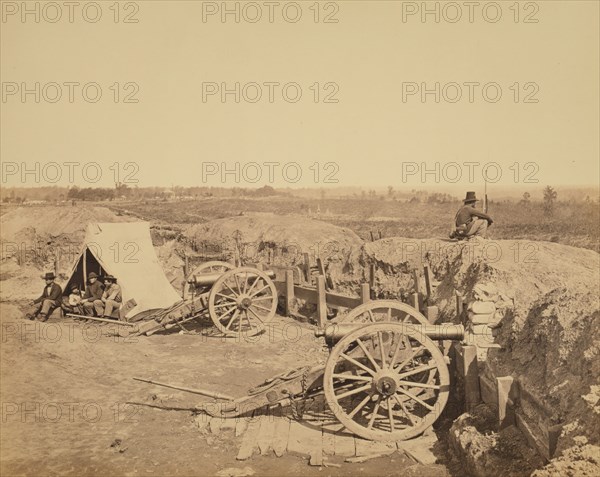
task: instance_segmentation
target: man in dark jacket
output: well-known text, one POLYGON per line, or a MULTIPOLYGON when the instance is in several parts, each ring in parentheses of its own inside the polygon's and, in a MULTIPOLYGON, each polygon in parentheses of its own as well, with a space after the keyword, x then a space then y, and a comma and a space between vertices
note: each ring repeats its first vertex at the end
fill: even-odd
POLYGON ((91 271, 88 275, 88 282, 84 296, 82 302, 83 308, 86 315, 90 316, 94 316, 94 302, 97 300, 101 300, 103 294, 104 288, 102 284, 98 279, 98 275, 91 271))
POLYGON ((32 302, 32 306, 35 306, 33 312, 26 315, 28 319, 32 320, 36 318, 40 321, 45 322, 56 307, 60 307, 62 296, 62 288, 54 282, 55 278, 54 273, 50 272, 42 276, 46 283, 41 296, 32 302))
POLYGON ((450 233, 450 238, 467 239, 476 236, 484 236, 489 226, 493 223, 493 219, 487 214, 476 209, 476 204, 478 200, 476 197, 475 192, 469 191, 463 201, 463 205, 458 211, 455 218, 454 230, 450 233))

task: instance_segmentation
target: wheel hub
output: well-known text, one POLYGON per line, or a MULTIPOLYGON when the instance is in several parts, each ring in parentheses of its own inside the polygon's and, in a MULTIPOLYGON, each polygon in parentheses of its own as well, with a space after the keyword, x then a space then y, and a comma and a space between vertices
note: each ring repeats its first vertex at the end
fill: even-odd
POLYGON ((239 309, 244 310, 248 309, 252 304, 252 299, 248 296, 242 295, 237 298, 237 305, 239 309))
POLYGON ((399 386, 397 380, 393 374, 389 372, 385 371, 381 371, 374 376, 373 380, 373 384, 375 389, 378 394, 385 396, 391 396, 395 394, 399 386))

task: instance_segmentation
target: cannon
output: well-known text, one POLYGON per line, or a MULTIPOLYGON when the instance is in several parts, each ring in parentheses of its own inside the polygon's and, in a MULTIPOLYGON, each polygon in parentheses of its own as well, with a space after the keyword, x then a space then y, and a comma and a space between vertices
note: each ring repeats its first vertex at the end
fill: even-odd
POLYGON ((140 323, 134 335, 144 334, 149 335, 159 331, 179 327, 185 330, 184 324, 194 320, 205 321, 209 318, 218 330, 225 335, 238 337, 243 336, 253 336, 262 332, 275 315, 278 299, 276 287, 272 280, 275 274, 271 271, 265 271, 250 267, 235 268, 227 262, 212 261, 200 265, 187 277, 183 293, 183 299, 167 309, 159 310, 146 317, 144 322, 140 323))
POLYGON ((361 437, 376 441, 398 441, 412 438, 425 431, 439 418, 448 400, 450 382, 447 357, 443 354, 438 343, 443 340, 464 340, 464 326, 452 324, 430 325, 421 313, 408 305, 392 300, 382 300, 367 303, 358 307, 342 318, 333 320, 324 327, 316 329, 315 336, 324 339, 329 349, 329 357, 324 365, 294 369, 273 377, 252 389, 244 397, 234 398, 209 391, 182 389, 214 398, 212 402, 203 403, 195 409, 216 417, 229 418, 248 416, 257 409, 278 406, 291 406, 299 418, 307 400, 322 396, 333 414, 349 431, 361 437))

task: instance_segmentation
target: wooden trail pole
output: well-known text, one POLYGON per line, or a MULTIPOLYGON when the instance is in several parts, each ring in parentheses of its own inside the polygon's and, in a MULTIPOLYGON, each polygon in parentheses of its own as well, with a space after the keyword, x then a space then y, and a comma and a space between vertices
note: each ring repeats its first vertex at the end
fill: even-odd
POLYGON ((119 325, 124 326, 133 327, 137 326, 133 323, 132 323, 116 320, 100 318, 82 315, 67 313, 66 316, 95 321, 110 323, 119 325))
POLYGON ((139 381, 179 390, 209 397, 216 399, 231 401, 235 401, 235 398, 224 394, 200 389, 195 389, 179 386, 172 385, 168 384, 136 377, 132 379, 139 381))

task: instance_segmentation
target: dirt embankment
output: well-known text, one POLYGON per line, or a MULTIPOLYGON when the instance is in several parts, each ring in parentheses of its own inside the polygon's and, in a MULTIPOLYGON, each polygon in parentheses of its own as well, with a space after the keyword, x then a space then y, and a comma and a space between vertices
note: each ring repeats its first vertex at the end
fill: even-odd
POLYGON ((276 264, 294 266, 303 264, 304 259, 303 254, 308 252, 314 264, 315 257, 321 257, 329 274, 335 281, 345 275, 351 275, 359 271, 359 256, 363 241, 351 230, 301 216, 285 216, 270 214, 252 214, 215 220, 190 227, 184 234, 188 245, 200 253, 205 252, 219 254, 226 259, 232 259, 237 255, 249 262, 270 262, 276 264))
POLYGON ((440 306, 441 321, 456 320, 455 292, 461 293, 467 302, 473 300, 475 285, 489 287, 492 292, 490 299, 496 303, 496 318, 500 325, 495 341, 503 348, 489 351, 485 364, 494 376, 512 375, 548 409, 552 409, 554 423, 564 425, 558 445, 557 455, 564 451, 578 454, 572 449, 587 444, 595 446, 600 445, 600 433, 596 423, 600 408, 599 366, 600 334, 598 291, 600 287, 600 255, 593 251, 547 242, 532 242, 516 240, 476 240, 465 243, 453 243, 443 240, 427 240, 392 238, 365 244, 361 260, 365 267, 376 265, 376 289, 380 295, 396 296, 413 291, 412 270, 428 263, 438 283, 431 301, 440 306))

